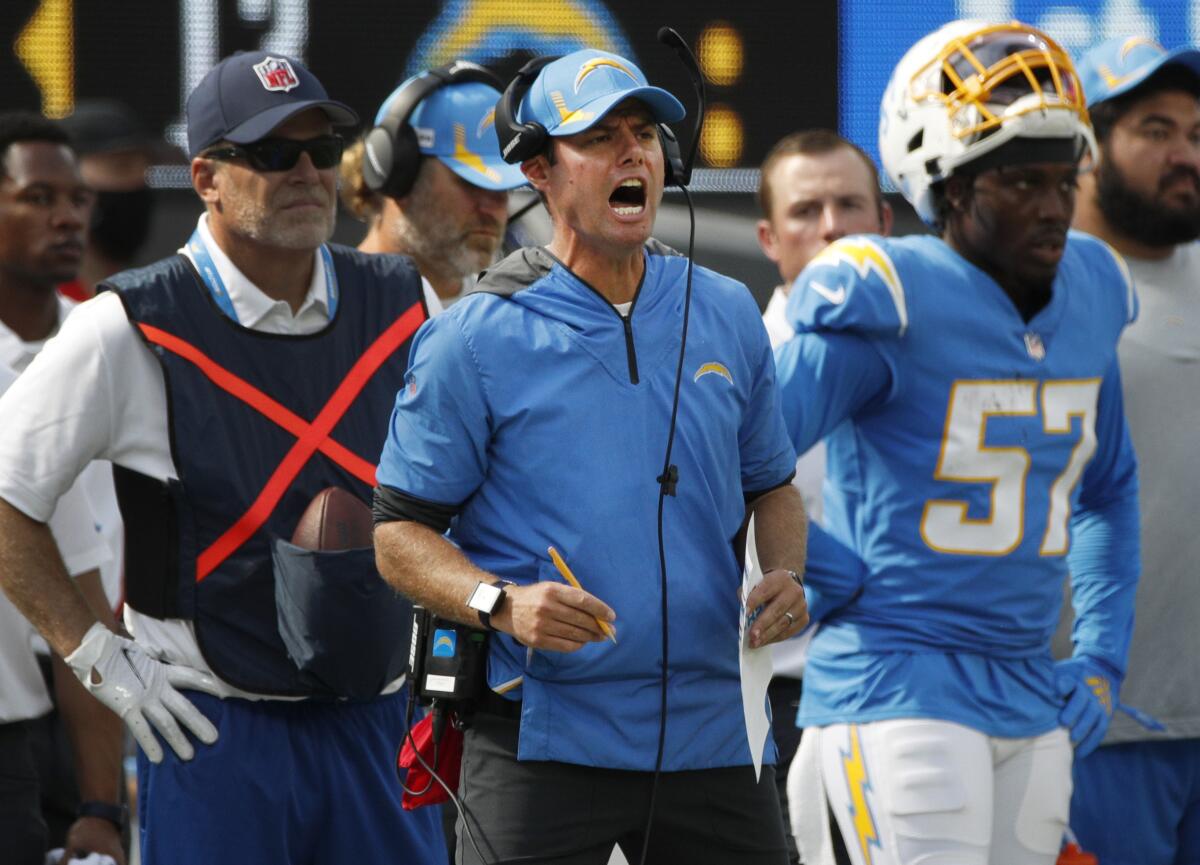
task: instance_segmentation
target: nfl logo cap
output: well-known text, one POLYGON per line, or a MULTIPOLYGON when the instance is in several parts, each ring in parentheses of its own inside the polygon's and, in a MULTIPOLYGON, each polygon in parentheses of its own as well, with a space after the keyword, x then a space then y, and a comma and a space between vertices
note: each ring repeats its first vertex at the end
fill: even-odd
MULTIPOLYGON (((435 157, 468 183, 486 189, 498 191, 509 190, 526 184, 526 180, 519 167, 503 162, 495 129, 495 106, 501 95, 496 89, 481 82, 471 81, 441 86, 421 101, 409 116, 408 123, 416 136, 420 152, 427 156, 435 157)), ((416 76, 402 83, 382 104, 375 118, 375 125, 380 125, 386 117, 393 101, 416 76)))
POLYGON ((314 107, 323 109, 334 125, 350 126, 358 123, 358 116, 345 104, 330 99, 320 81, 298 61, 280 54, 257 51, 237 53, 221 61, 209 71, 189 96, 186 105, 189 156, 194 158, 206 148, 219 141, 226 140, 236 144, 249 144, 266 136, 275 128, 296 114, 314 107))
POLYGON ((1170 65, 1180 66, 1191 71, 1200 83, 1200 51, 1185 47, 1168 51, 1149 38, 1135 36, 1113 38, 1099 44, 1084 54, 1077 66, 1077 72, 1089 107, 1131 91, 1139 86, 1160 69, 1170 65))
POLYGON ((567 55, 546 65, 540 72, 521 102, 517 118, 519 122, 535 121, 543 125, 551 136, 568 136, 584 131, 604 117, 612 108, 627 99, 638 99, 648 107, 656 122, 673 122, 683 118, 686 112, 679 100, 664 89, 650 86, 641 70, 630 61, 617 55, 597 50, 582 50, 567 55))

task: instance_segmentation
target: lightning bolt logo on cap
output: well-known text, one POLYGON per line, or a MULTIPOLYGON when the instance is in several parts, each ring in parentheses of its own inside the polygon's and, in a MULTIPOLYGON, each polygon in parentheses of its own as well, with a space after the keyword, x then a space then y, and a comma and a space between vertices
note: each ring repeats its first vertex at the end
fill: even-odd
POLYGON ((487 166, 479 155, 470 151, 466 142, 466 130, 463 124, 456 122, 454 128, 455 149, 452 158, 458 162, 467 166, 494 181, 499 182, 501 178, 499 172, 487 166))
POLYGON ((602 57, 596 57, 588 60, 581 65, 574 82, 574 93, 578 93, 583 82, 592 72, 604 67, 613 68, 625 74, 637 85, 641 83, 631 70, 614 59, 602 57))

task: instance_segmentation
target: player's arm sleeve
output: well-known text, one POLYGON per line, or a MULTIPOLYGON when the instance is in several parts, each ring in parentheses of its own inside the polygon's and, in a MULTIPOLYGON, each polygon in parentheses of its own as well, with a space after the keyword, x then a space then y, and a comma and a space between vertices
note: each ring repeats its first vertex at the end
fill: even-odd
POLYGON ((1087 655, 1110 667, 1117 683, 1123 678, 1133 626, 1135 593, 1140 570, 1138 487, 1136 461, 1124 413, 1119 372, 1115 359, 1101 385, 1096 423, 1097 449, 1083 476, 1079 500, 1071 521, 1071 545, 1068 559, 1071 575, 1075 621, 1072 636, 1075 656, 1087 655))
POLYGON ((863 408, 886 398, 891 386, 892 374, 889 366, 873 342, 855 334, 832 332, 800 333, 776 350, 776 362, 783 417, 788 436, 797 453, 804 453, 842 422, 863 408))
POLYGON ((474 356, 455 318, 443 315, 424 323, 414 340, 405 386, 398 392, 377 474, 378 486, 375 498, 375 522, 412 519, 444 532, 453 516, 482 482, 487 470, 487 450, 491 421, 482 380, 474 356))
POLYGON ((818 254, 798 276, 789 295, 785 317, 798 335, 777 350, 776 357, 785 421, 792 444, 802 454, 839 424, 873 401, 885 400, 892 392, 894 377, 885 348, 902 338, 908 326, 910 302, 902 284, 893 249, 885 238, 858 236, 839 239, 818 254))
POLYGON ((809 523, 807 553, 804 580, 804 589, 810 617, 813 621, 828 620, 833 612, 848 605, 858 596, 866 580, 868 572, 866 565, 857 553, 831 535, 816 523, 809 523))

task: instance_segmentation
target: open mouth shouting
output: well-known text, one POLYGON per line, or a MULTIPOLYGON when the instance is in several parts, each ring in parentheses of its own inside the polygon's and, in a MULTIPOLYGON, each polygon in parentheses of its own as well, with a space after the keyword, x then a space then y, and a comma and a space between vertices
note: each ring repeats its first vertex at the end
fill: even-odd
POLYGON ((613 191, 609 198, 609 206, 619 216, 638 216, 644 212, 646 201, 646 192, 644 180, 637 178, 628 178, 620 183, 613 191))

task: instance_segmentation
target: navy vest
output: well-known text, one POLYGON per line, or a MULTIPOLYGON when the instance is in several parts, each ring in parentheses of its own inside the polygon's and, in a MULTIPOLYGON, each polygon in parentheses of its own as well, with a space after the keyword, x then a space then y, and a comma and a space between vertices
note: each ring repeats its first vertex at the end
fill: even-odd
POLYGON ((419 275, 409 259, 330 247, 340 291, 336 319, 318 333, 302 336, 267 334, 242 327, 220 311, 189 261, 181 255, 113 277, 106 286, 118 291, 129 318, 161 364, 167 389, 171 454, 179 477, 165 484, 119 466, 114 472, 126 529, 126 602, 151 617, 192 619, 203 657, 221 678, 241 689, 271 695, 368 698, 405 670, 412 610, 376 573, 372 548, 327 553, 303 550, 288 542, 304 509, 321 489, 340 486, 368 504, 396 392, 403 386, 411 338, 427 314, 419 275), (384 333, 397 346, 366 382, 327 436, 362 460, 335 459, 318 449, 301 461, 302 438, 362 356, 384 333), (212 379, 214 368, 231 373, 301 420, 304 426, 290 432, 212 379), (241 543, 228 535, 261 496, 270 501, 241 543), (178 339, 205 358, 181 357, 178 339))

